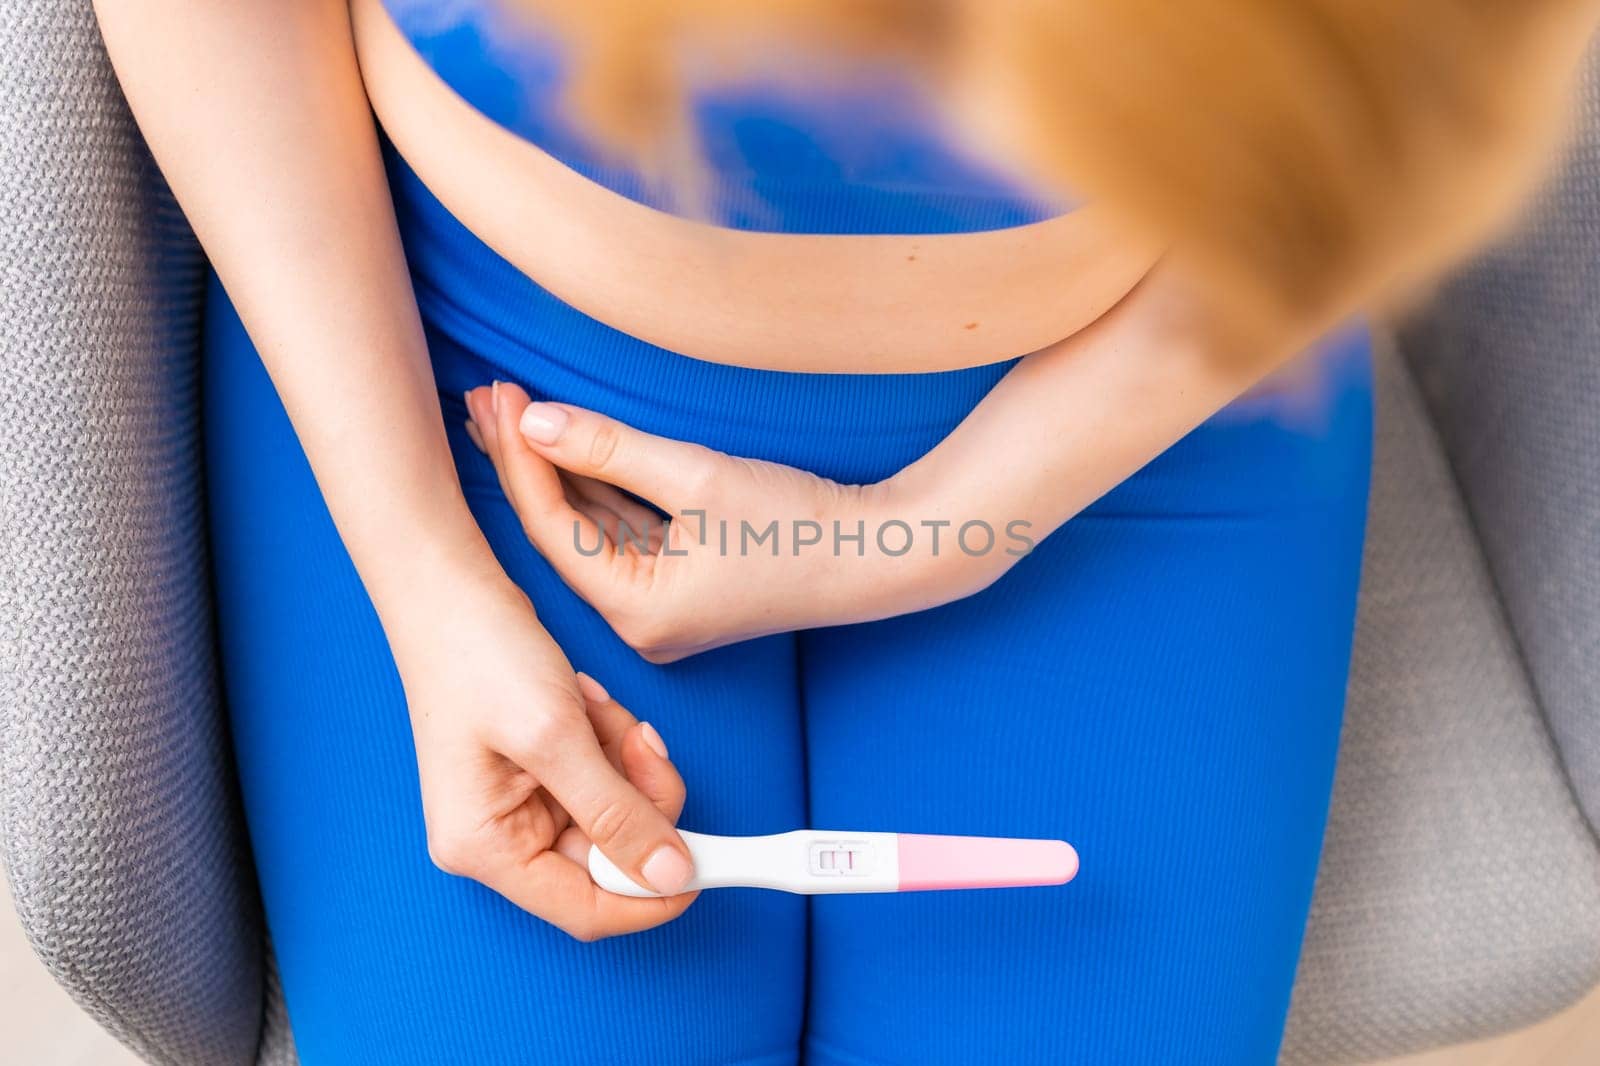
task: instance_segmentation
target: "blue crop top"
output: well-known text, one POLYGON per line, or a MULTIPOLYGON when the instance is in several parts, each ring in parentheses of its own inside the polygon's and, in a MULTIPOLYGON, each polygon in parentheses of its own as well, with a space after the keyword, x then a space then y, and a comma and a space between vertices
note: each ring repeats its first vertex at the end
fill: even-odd
MULTIPOLYGON (((708 221, 738 229, 798 233, 948 233, 996 229, 1036 222, 1060 213, 1065 205, 978 159, 942 130, 933 108, 908 77, 887 71, 808 84, 803 97, 790 79, 721 85, 693 94, 689 107, 706 172, 708 221)), ((395 24, 442 80, 477 110, 590 179, 636 201, 670 210, 670 197, 631 168, 599 150, 561 105, 565 66, 559 40, 524 13, 495 0, 385 0, 395 24)))

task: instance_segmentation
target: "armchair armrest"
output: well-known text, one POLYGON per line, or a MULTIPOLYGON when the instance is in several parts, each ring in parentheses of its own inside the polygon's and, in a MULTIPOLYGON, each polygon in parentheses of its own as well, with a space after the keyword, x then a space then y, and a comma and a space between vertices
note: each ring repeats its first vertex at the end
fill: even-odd
POLYGON ((1437 425, 1572 786, 1592 826, 1600 827, 1600 48, 1595 47, 1587 70, 1576 136, 1552 182, 1514 236, 1457 274, 1404 328, 1401 342, 1437 425))
POLYGON ((0 472, 0 845, 27 937, 53 974, 100 1023, 151 1062, 199 1066, 253 1063, 263 1025, 263 948, 258 903, 236 799, 215 680, 198 449, 198 326, 204 266, 200 252, 143 147, 105 57, 90 5, 82 0, 10 0, 0 24, 0 472))

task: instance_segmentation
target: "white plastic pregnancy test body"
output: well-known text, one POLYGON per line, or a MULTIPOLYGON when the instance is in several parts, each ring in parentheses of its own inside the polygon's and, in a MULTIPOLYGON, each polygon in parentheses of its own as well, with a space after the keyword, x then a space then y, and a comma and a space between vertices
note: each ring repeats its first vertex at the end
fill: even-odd
MULTIPOLYGON (((695 875, 684 891, 731 887, 756 887, 805 894, 861 893, 1059 885, 1071 880, 1078 870, 1078 855, 1065 841, 1053 840, 798 830, 766 836, 730 837, 679 831, 694 860, 695 875)), ((591 847, 587 863, 593 881, 607 891, 636 898, 660 895, 636 884, 595 847, 591 847)))

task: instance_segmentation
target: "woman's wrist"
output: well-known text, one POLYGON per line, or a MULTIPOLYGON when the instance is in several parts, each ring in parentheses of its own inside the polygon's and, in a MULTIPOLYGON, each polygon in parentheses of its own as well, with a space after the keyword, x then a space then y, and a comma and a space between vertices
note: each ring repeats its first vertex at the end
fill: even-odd
POLYGON ((405 531, 367 548, 355 561, 369 595, 392 642, 405 639, 409 633, 435 631, 440 624, 472 611, 487 598, 499 603, 508 598, 526 598, 522 591, 506 574, 463 501, 436 509, 428 519, 406 523, 405 531))
POLYGON ((915 464, 880 482, 863 487, 857 495, 857 512, 844 520, 851 527, 859 520, 865 532, 865 549, 862 568, 839 567, 842 597, 883 617, 934 607, 970 595, 996 580, 1025 552, 1029 543, 1019 538, 1015 520, 998 518, 1005 513, 1004 501, 989 499, 954 499, 941 488, 939 462, 927 465, 915 464))
POLYGON ((544 629, 525 592, 504 574, 486 574, 473 570, 437 572, 418 584, 412 595, 396 600, 379 609, 379 617, 390 649, 402 679, 408 681, 418 670, 425 674, 448 664, 443 661, 457 657, 461 640, 472 641, 485 634, 486 629, 501 629, 507 619, 515 619, 542 634, 544 629))

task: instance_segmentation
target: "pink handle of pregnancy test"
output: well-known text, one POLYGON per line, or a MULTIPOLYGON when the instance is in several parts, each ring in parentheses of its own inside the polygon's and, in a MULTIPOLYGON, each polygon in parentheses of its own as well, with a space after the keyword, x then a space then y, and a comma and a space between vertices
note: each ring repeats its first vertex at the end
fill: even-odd
POLYGON ((899 892, 911 891, 1056 885, 1070 881, 1078 872, 1079 858, 1072 846, 1060 840, 949 836, 900 833, 898 839, 899 892))

